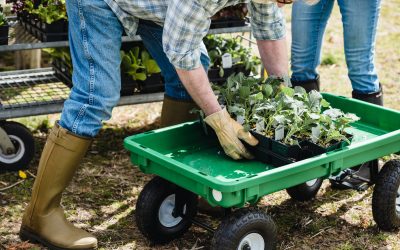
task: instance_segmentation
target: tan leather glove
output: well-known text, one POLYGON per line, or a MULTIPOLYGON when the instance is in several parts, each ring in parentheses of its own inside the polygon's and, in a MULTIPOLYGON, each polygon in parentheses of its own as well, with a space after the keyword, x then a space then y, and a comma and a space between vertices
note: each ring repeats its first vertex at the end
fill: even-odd
POLYGON ((224 150, 227 155, 236 160, 244 158, 252 159, 253 157, 246 149, 239 139, 246 141, 250 145, 254 146, 258 144, 258 140, 252 136, 250 132, 246 132, 243 127, 230 117, 226 109, 220 111, 207 116, 204 120, 207 124, 213 128, 216 133, 220 143, 224 150))

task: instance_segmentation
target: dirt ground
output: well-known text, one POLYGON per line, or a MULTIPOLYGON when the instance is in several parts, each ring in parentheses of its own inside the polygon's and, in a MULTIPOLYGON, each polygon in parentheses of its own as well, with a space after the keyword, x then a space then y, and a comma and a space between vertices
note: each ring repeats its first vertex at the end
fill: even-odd
MULTIPOLYGON (((136 226, 134 217, 136 200, 142 188, 152 178, 141 173, 130 161, 128 152, 123 149, 123 140, 126 136, 158 128, 161 103, 154 103, 116 108, 113 113, 113 119, 107 122, 89 151, 73 181, 65 193, 63 203, 68 219, 76 225, 93 233, 98 237, 100 249, 208 249, 212 235, 206 231, 194 226, 183 237, 163 246, 154 246, 141 235, 136 226)), ((400 250, 400 232, 389 233, 380 231, 373 220, 371 211, 372 187, 364 192, 333 190, 326 181, 314 201, 300 203, 291 200, 284 190, 263 198, 259 206, 267 211, 273 217, 279 228, 279 249, 338 249, 342 250, 387 249, 400 250)), ((37 152, 27 174, 28 178, 23 180, 15 173, 0 173, 0 249, 42 249, 38 246, 19 241, 18 232, 23 211, 28 202, 40 155, 48 130, 47 124, 53 124, 59 115, 51 115, 29 118, 18 119, 31 128, 35 135, 37 152), (16 183, 12 188, 6 188, 16 183)), ((400 2, 396 0, 387 0, 382 2, 382 13, 377 36, 376 61, 380 78, 384 88, 386 106, 400 110, 400 46, 400 2)), ((320 67, 322 83, 322 91, 343 95, 350 96, 351 90, 343 54, 343 43, 340 22, 340 15, 336 5, 326 34, 323 60, 326 64, 320 67)), ((216 225, 220 219, 199 215, 201 219, 216 225)))

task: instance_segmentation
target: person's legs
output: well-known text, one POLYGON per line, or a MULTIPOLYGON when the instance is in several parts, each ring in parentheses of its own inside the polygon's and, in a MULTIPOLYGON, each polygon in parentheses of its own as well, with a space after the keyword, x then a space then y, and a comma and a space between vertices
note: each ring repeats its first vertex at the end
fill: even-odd
POLYGON ((313 89, 319 90, 319 77, 316 69, 320 63, 321 49, 325 28, 333 7, 334 1, 332 0, 321 0, 317 5, 308 5, 302 1, 298 1, 293 4, 292 15, 292 35, 291 58, 292 82, 292 86, 303 86, 309 91, 313 89))
POLYGON ((96 238, 83 230, 75 227, 65 219, 63 210, 60 205, 62 193, 71 181, 81 160, 85 154, 92 140, 102 126, 101 121, 110 118, 112 108, 116 105, 119 98, 120 86, 120 57, 119 52, 121 43, 122 27, 116 17, 103 0, 70 0, 66 2, 69 19, 69 37, 74 68, 73 75, 73 86, 69 99, 65 102, 61 118, 58 124, 52 129, 42 153, 36 178, 32 192, 31 200, 25 212, 21 226, 20 237, 24 240, 37 241, 52 249, 94 249, 98 246, 96 238))
MULTIPOLYGON (((196 119, 197 115, 189 113, 192 109, 197 107, 184 87, 179 78, 174 67, 166 56, 162 46, 162 38, 163 28, 160 26, 150 21, 140 20, 138 29, 138 33, 141 37, 145 46, 151 55, 157 62, 161 70, 161 72, 165 81, 165 95, 161 117, 161 126, 164 127, 196 119)), ((210 64, 210 60, 205 47, 203 43, 202 45, 201 62, 206 71, 207 71, 210 64)))
MULTIPOLYGON (((343 27, 344 31, 344 40, 346 61, 348 68, 348 74, 352 84, 353 89, 352 94, 353 98, 379 105, 383 105, 383 98, 382 89, 379 82, 374 64, 374 54, 376 30, 380 7, 380 0, 362 1, 364 0, 354 0, 350 1, 344 0, 337 0, 342 14, 343 27)), ((331 178, 332 188, 344 189, 353 188, 361 190, 368 188, 369 184, 373 183, 380 170, 378 160, 373 160, 343 171, 337 176, 331 178), (365 181, 369 179, 369 183, 365 181)))
POLYGON ((374 63, 375 43, 376 31, 380 8, 380 0, 372 0, 368 1, 360 0, 354 0, 350 1, 344 0, 338 0, 338 2, 342 16, 344 35, 344 41, 346 61, 348 68, 348 74, 352 84, 354 94, 370 94, 380 92, 379 81, 374 63))

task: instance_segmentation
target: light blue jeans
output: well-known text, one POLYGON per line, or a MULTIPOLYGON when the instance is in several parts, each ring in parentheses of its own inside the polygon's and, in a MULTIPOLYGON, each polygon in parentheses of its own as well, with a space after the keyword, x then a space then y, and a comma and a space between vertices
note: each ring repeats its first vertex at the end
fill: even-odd
MULTIPOLYGON (((379 82, 374 63, 375 41, 377 24, 380 10, 380 0, 337 0, 341 12, 344 34, 344 46, 346 61, 348 69, 348 75, 352 84, 353 91, 357 93, 364 94, 374 93, 379 91, 379 82)), ((291 59, 292 79, 298 81, 314 80, 318 74, 316 68, 320 64, 321 56, 321 48, 324 32, 334 4, 334 0, 321 0, 318 4, 310 6, 301 1, 296 1, 293 6, 292 13, 292 40, 291 59)))
MULTIPOLYGON (((102 0, 67 0, 66 4, 69 20, 69 38, 72 62, 74 67, 72 79, 73 85, 69 98, 65 102, 59 124, 64 128, 79 136, 95 137, 102 126, 102 121, 107 120, 111 117, 112 110, 118 103, 120 96, 121 81, 120 76, 120 56, 121 38, 123 31, 122 25, 106 3, 102 0)), ((186 100, 191 98, 181 83, 177 74, 172 64, 170 64, 162 48, 162 27, 148 22, 141 22, 138 32, 141 36, 147 49, 158 63, 166 82, 166 94, 173 98, 186 100)), ((202 45, 202 52, 201 61, 207 71, 210 62, 204 45, 202 45)))

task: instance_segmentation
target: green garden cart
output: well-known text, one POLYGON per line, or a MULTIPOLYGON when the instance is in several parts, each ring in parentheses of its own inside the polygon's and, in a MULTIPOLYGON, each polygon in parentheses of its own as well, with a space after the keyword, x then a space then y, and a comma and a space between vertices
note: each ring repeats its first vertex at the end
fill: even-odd
MULTIPOLYGON (((215 137, 205 135, 201 122, 192 122, 127 137, 124 142, 125 148, 130 151, 132 163, 138 166, 144 173, 157 175, 141 190, 136 207, 136 222, 139 229, 151 242, 159 244, 166 243, 183 235, 193 223, 214 233, 210 249, 228 250, 235 249, 274 249, 276 245, 276 227, 270 215, 250 205, 257 203, 263 196, 286 189, 293 199, 305 200, 315 196, 323 180, 339 174, 344 170, 381 157, 400 152, 400 112, 349 98, 324 93, 323 96, 334 108, 353 113, 362 118, 345 131, 353 135, 352 143, 346 147, 316 156, 277 167, 264 161, 250 160, 235 161, 226 156, 215 137), (212 206, 220 206, 230 211, 216 229, 196 219, 197 203, 200 196, 212 206)), ((394 230, 400 227, 400 160, 389 160, 378 172, 371 169, 372 177, 365 181, 370 185, 374 185, 372 204, 373 216, 376 223, 382 230, 394 230)))

